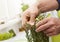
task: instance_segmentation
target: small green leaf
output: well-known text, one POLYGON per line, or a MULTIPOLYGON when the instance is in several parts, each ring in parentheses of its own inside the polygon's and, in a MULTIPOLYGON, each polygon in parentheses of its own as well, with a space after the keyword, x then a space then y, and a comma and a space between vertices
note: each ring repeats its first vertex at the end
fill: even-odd
POLYGON ((24 10, 28 9, 29 6, 24 4, 22 6, 22 11, 26 11, 24 10))

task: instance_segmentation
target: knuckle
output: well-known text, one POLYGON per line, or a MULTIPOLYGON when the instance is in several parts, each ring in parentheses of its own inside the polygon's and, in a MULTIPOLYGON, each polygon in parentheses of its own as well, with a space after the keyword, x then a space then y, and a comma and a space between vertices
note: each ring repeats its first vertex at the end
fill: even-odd
POLYGON ((46 31, 42 31, 45 33, 46 33, 46 31))
POLYGON ((38 14, 38 11, 34 11, 30 13, 37 15, 35 14, 38 14))
POLYGON ((57 34, 56 28, 53 33, 53 34, 57 34))
POLYGON ((54 21, 51 21, 50 23, 51 25, 55 25, 54 21))
POLYGON ((49 36, 51 35, 47 34, 45 35, 49 36))
POLYGON ((52 30, 55 31, 57 30, 53 27, 52 30))

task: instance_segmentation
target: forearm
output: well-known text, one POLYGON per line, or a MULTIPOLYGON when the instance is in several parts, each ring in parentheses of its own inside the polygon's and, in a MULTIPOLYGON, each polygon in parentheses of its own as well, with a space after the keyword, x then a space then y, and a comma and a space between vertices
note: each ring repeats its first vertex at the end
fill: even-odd
POLYGON ((57 0, 48 0, 42 1, 44 0, 40 0, 36 2, 36 6, 37 6, 40 12, 45 12, 53 10, 58 9, 59 4, 58 4, 57 0))

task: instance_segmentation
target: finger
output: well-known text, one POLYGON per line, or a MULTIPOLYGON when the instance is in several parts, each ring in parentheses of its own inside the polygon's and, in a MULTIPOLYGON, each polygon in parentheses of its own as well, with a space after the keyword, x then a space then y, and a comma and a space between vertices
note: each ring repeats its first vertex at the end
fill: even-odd
POLYGON ((42 20, 37 23, 36 26, 37 28, 42 25, 48 22, 48 20, 50 19, 46 18, 42 20))
POLYGON ((34 25, 35 21, 35 17, 36 17, 33 13, 30 18, 29 24, 30 23, 32 25, 34 25))
POLYGON ((53 36, 58 34, 56 32, 52 32, 45 35, 49 36, 53 36))
POLYGON ((44 30, 44 33, 48 34, 49 33, 53 32, 55 29, 55 27, 49 27, 48 29, 44 30))
POLYGON ((53 26, 53 23, 49 22, 47 23, 43 25, 42 25, 36 29, 36 32, 39 32, 44 30, 48 28, 49 27, 53 26))
POLYGON ((28 22, 28 18, 29 16, 28 12, 24 12, 22 15, 22 25, 26 24, 28 22))

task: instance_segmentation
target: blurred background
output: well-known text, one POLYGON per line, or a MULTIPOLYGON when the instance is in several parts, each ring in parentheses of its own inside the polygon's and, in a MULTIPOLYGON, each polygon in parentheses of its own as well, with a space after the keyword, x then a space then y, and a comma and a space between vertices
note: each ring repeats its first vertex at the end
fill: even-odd
MULTIPOLYGON (((0 0, 0 23, 2 22, 6 23, 2 25, 0 24, 0 32, 6 31, 6 29, 9 30, 6 28, 14 28, 16 30, 14 31, 19 31, 17 30, 16 29, 16 28, 20 28, 20 24, 22 24, 18 22, 20 22, 20 17, 19 17, 22 12, 21 8, 23 3, 26 4, 30 5, 34 3, 36 1, 34 0, 0 0)), ((16 32, 17 33, 15 37, 8 40, 2 41, 0 41, 1 42, 26 42, 25 33, 23 32, 18 33, 20 32, 16 32)), ((1 38, 1 37, 0 36, 0 38, 1 38)))

